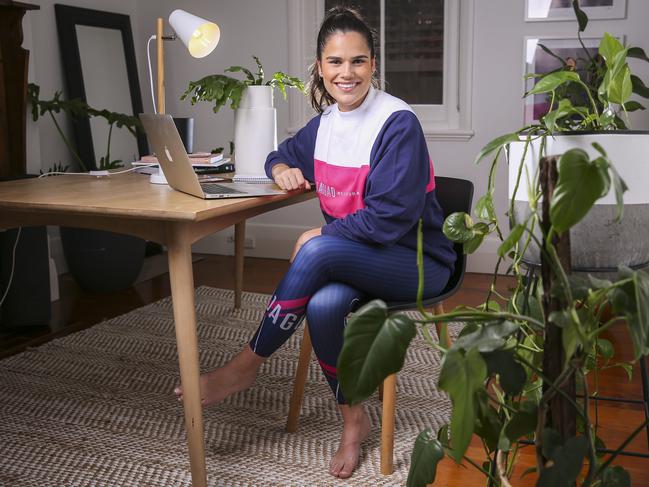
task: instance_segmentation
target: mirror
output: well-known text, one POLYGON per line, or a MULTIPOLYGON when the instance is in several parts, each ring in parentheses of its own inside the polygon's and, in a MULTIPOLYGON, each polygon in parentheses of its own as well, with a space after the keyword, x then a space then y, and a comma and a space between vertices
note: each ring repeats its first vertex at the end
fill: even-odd
MULTIPOLYGON (((67 99, 80 98, 94 108, 135 115, 143 112, 130 20, 128 15, 74 7, 57 4, 55 8, 57 27, 67 88, 67 99)), ((73 124, 79 155, 86 162, 96 165, 101 157, 105 155, 109 132, 107 123, 103 119, 96 117, 91 119, 79 119, 73 124)), ((126 164, 148 153, 146 138, 143 133, 138 133, 137 141, 126 129, 118 129, 115 125, 111 135, 111 160, 120 159, 126 164)))

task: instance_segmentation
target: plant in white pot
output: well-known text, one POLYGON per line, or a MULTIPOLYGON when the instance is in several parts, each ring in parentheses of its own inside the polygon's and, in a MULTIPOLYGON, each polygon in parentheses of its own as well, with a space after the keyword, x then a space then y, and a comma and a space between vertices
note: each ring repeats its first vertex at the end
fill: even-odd
MULTIPOLYGON (((649 90, 639 78, 631 73, 627 59, 632 58, 649 61, 643 49, 636 47, 627 47, 607 32, 601 40, 597 55, 592 55, 584 45, 580 58, 564 60, 542 45, 540 47, 559 61, 561 67, 549 73, 528 75, 537 79, 535 85, 525 96, 544 94, 548 97, 549 109, 538 122, 492 140, 480 153, 476 162, 489 155, 493 156, 491 172, 493 176, 501 150, 508 149, 509 171, 509 223, 514 232, 521 234, 524 223, 536 218, 540 197, 539 188, 532 183, 539 167, 539 161, 543 155, 559 155, 576 148, 595 160, 602 170, 606 157, 615 163, 614 185, 626 180, 629 189, 625 194, 624 221, 615 208, 616 200, 612 193, 605 197, 592 195, 597 201, 589 215, 571 230, 573 268, 582 271, 614 271, 621 264, 638 269, 649 263, 649 178, 649 132, 629 130, 628 112, 645 109, 639 102, 630 99, 633 94, 649 99, 649 90)), ((478 202, 477 213, 483 220, 495 222, 492 202, 494 178, 490 177, 487 195, 478 202)), ((576 1, 572 2, 579 26, 578 37, 585 29, 589 20, 576 1)), ((540 260, 538 252, 529 247, 524 259, 537 264, 540 260)), ((593 187, 585 181, 581 188, 586 193, 593 187)), ((520 245, 527 246, 532 237, 527 235, 520 245)), ((484 232, 478 232, 477 239, 484 237, 484 232)))
POLYGON ((237 176, 264 176, 263 165, 267 155, 277 148, 276 121, 276 112, 273 102, 273 88, 277 87, 286 100, 286 88, 295 88, 305 94, 304 83, 298 78, 289 76, 282 72, 275 72, 267 82, 265 78, 263 67, 258 57, 253 56, 258 69, 256 75, 248 69, 241 66, 231 66, 224 72, 243 72, 246 77, 243 81, 226 75, 213 74, 199 80, 190 82, 188 87, 181 97, 183 101, 191 94, 190 100, 192 105, 200 101, 214 102, 213 112, 217 113, 229 100, 231 108, 235 111, 235 123, 234 146, 236 152, 235 165, 237 176))

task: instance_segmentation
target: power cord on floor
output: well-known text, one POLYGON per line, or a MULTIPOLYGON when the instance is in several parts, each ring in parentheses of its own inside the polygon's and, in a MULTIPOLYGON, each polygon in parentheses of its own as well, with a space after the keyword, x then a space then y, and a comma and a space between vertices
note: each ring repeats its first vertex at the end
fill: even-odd
POLYGON ((19 227, 17 233, 12 252, 12 261, 10 274, 9 279, 7 283, 6 288, 0 300, 0 308, 1 308, 7 296, 11 286, 14 274, 15 264, 16 251, 17 245, 21 235, 22 227, 19 227))

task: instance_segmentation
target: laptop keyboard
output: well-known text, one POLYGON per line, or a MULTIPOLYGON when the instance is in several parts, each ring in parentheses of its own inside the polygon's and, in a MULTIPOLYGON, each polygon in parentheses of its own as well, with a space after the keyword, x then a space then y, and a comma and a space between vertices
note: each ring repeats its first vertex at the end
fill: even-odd
POLYGON ((206 194, 243 194, 243 191, 236 190, 232 188, 223 186, 218 184, 210 183, 202 183, 201 186, 203 190, 206 194))

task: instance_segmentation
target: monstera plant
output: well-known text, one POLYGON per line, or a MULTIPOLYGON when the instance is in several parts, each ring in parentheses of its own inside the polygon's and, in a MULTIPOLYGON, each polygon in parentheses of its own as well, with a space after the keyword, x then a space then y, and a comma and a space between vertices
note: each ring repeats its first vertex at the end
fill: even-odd
MULTIPOLYGON (((141 127, 139 119, 134 116, 91 107, 84 101, 79 99, 65 100, 60 92, 56 92, 51 99, 41 99, 39 86, 31 83, 28 87, 28 100, 31 105, 33 121, 36 121, 47 114, 51 120, 73 158, 73 162, 81 171, 104 170, 114 169, 123 165, 123 161, 111 158, 110 147, 114 127, 127 129, 135 138, 137 129, 141 127), (108 125, 106 153, 97 160, 82 160, 73 144, 64 133, 57 118, 60 113, 68 114, 74 123, 74 119, 98 117, 104 119, 108 125)), ((89 229, 61 227, 60 232, 63 250, 69 271, 80 286, 84 289, 96 292, 110 292, 128 288, 136 279, 144 262, 146 242, 139 238, 128 235, 89 229)), ((42 175, 64 174, 70 165, 59 163, 55 164, 42 175)))
MULTIPOLYGON (((523 446, 534 445, 537 465, 527 473, 535 473, 538 486, 630 486, 630 473, 613 463, 621 450, 647 425, 643 422, 606 457, 601 455, 604 444, 598 435, 601 424, 591 418, 592 393, 586 376, 607 367, 623 367, 630 375, 631 363, 616 363, 614 345, 603 336, 612 326, 627 324, 637 360, 649 353, 649 274, 620 265, 616 278, 572 273, 570 231, 592 212, 597 200, 611 193, 618 220, 623 218, 623 199, 627 186, 602 145, 596 142, 587 150, 576 148, 555 156, 541 151, 538 171, 527 175, 526 186, 531 197, 524 218, 515 217, 513 197, 508 218, 509 233, 500 226, 494 207, 495 173, 500 153, 509 143, 550 136, 562 130, 627 127, 626 112, 640 105, 628 100, 632 92, 646 95, 644 84, 630 74, 626 58, 633 56, 647 59, 642 50, 627 48, 606 34, 599 45, 599 59, 593 59, 593 80, 586 82, 569 66, 540 76, 531 94, 548 93, 551 108, 539 123, 491 141, 477 156, 477 161, 493 156, 486 194, 475 205, 474 218, 462 212, 449 215, 443 231, 450 240, 463 243, 465 252, 474 252, 489 234, 495 233, 501 241, 493 280, 481 307, 460 307, 443 315, 431 316, 421 305, 418 315, 402 313, 388 315, 386 305, 377 299, 360 308, 349 320, 338 365, 340 383, 345 396, 351 404, 365 400, 387 376, 401 370, 409 344, 419 330, 434 352, 444 356, 437 386, 451 397, 452 407, 450 422, 438 431, 425 430, 415 439, 407 485, 423 486, 434 481, 439 460, 447 456, 459 462, 465 460, 483 473, 490 485, 512 486, 512 475, 518 452, 523 446), (432 322, 460 322, 464 325, 456 340, 447 348, 434 339, 428 329, 432 322), (498 294, 495 284, 501 265, 506 262, 516 284, 508 295, 498 294), (481 464, 465 456, 472 436, 480 438, 486 456, 481 464), (527 247, 536 247, 541 257, 540 273, 532 273, 523 261, 527 247), (578 89, 584 93, 585 105, 570 97, 578 89)), ((588 21, 575 0, 574 5, 581 32, 588 21)), ((521 184, 521 168, 515 186, 521 184)))
POLYGON ((28 101, 32 109, 32 117, 35 122, 41 117, 48 113, 57 131, 79 167, 87 172, 93 169, 106 170, 123 166, 123 161, 112 159, 110 155, 111 139, 114 127, 127 129, 135 138, 141 125, 137 117, 104 109, 97 109, 89 106, 85 101, 79 99, 63 100, 61 92, 56 92, 51 99, 46 100, 40 99, 40 86, 33 84, 28 84, 28 101), (72 119, 100 117, 104 119, 108 126, 107 142, 105 155, 101 156, 99 161, 84 161, 78 154, 73 145, 68 139, 61 128, 56 115, 62 112, 68 114, 72 119))

